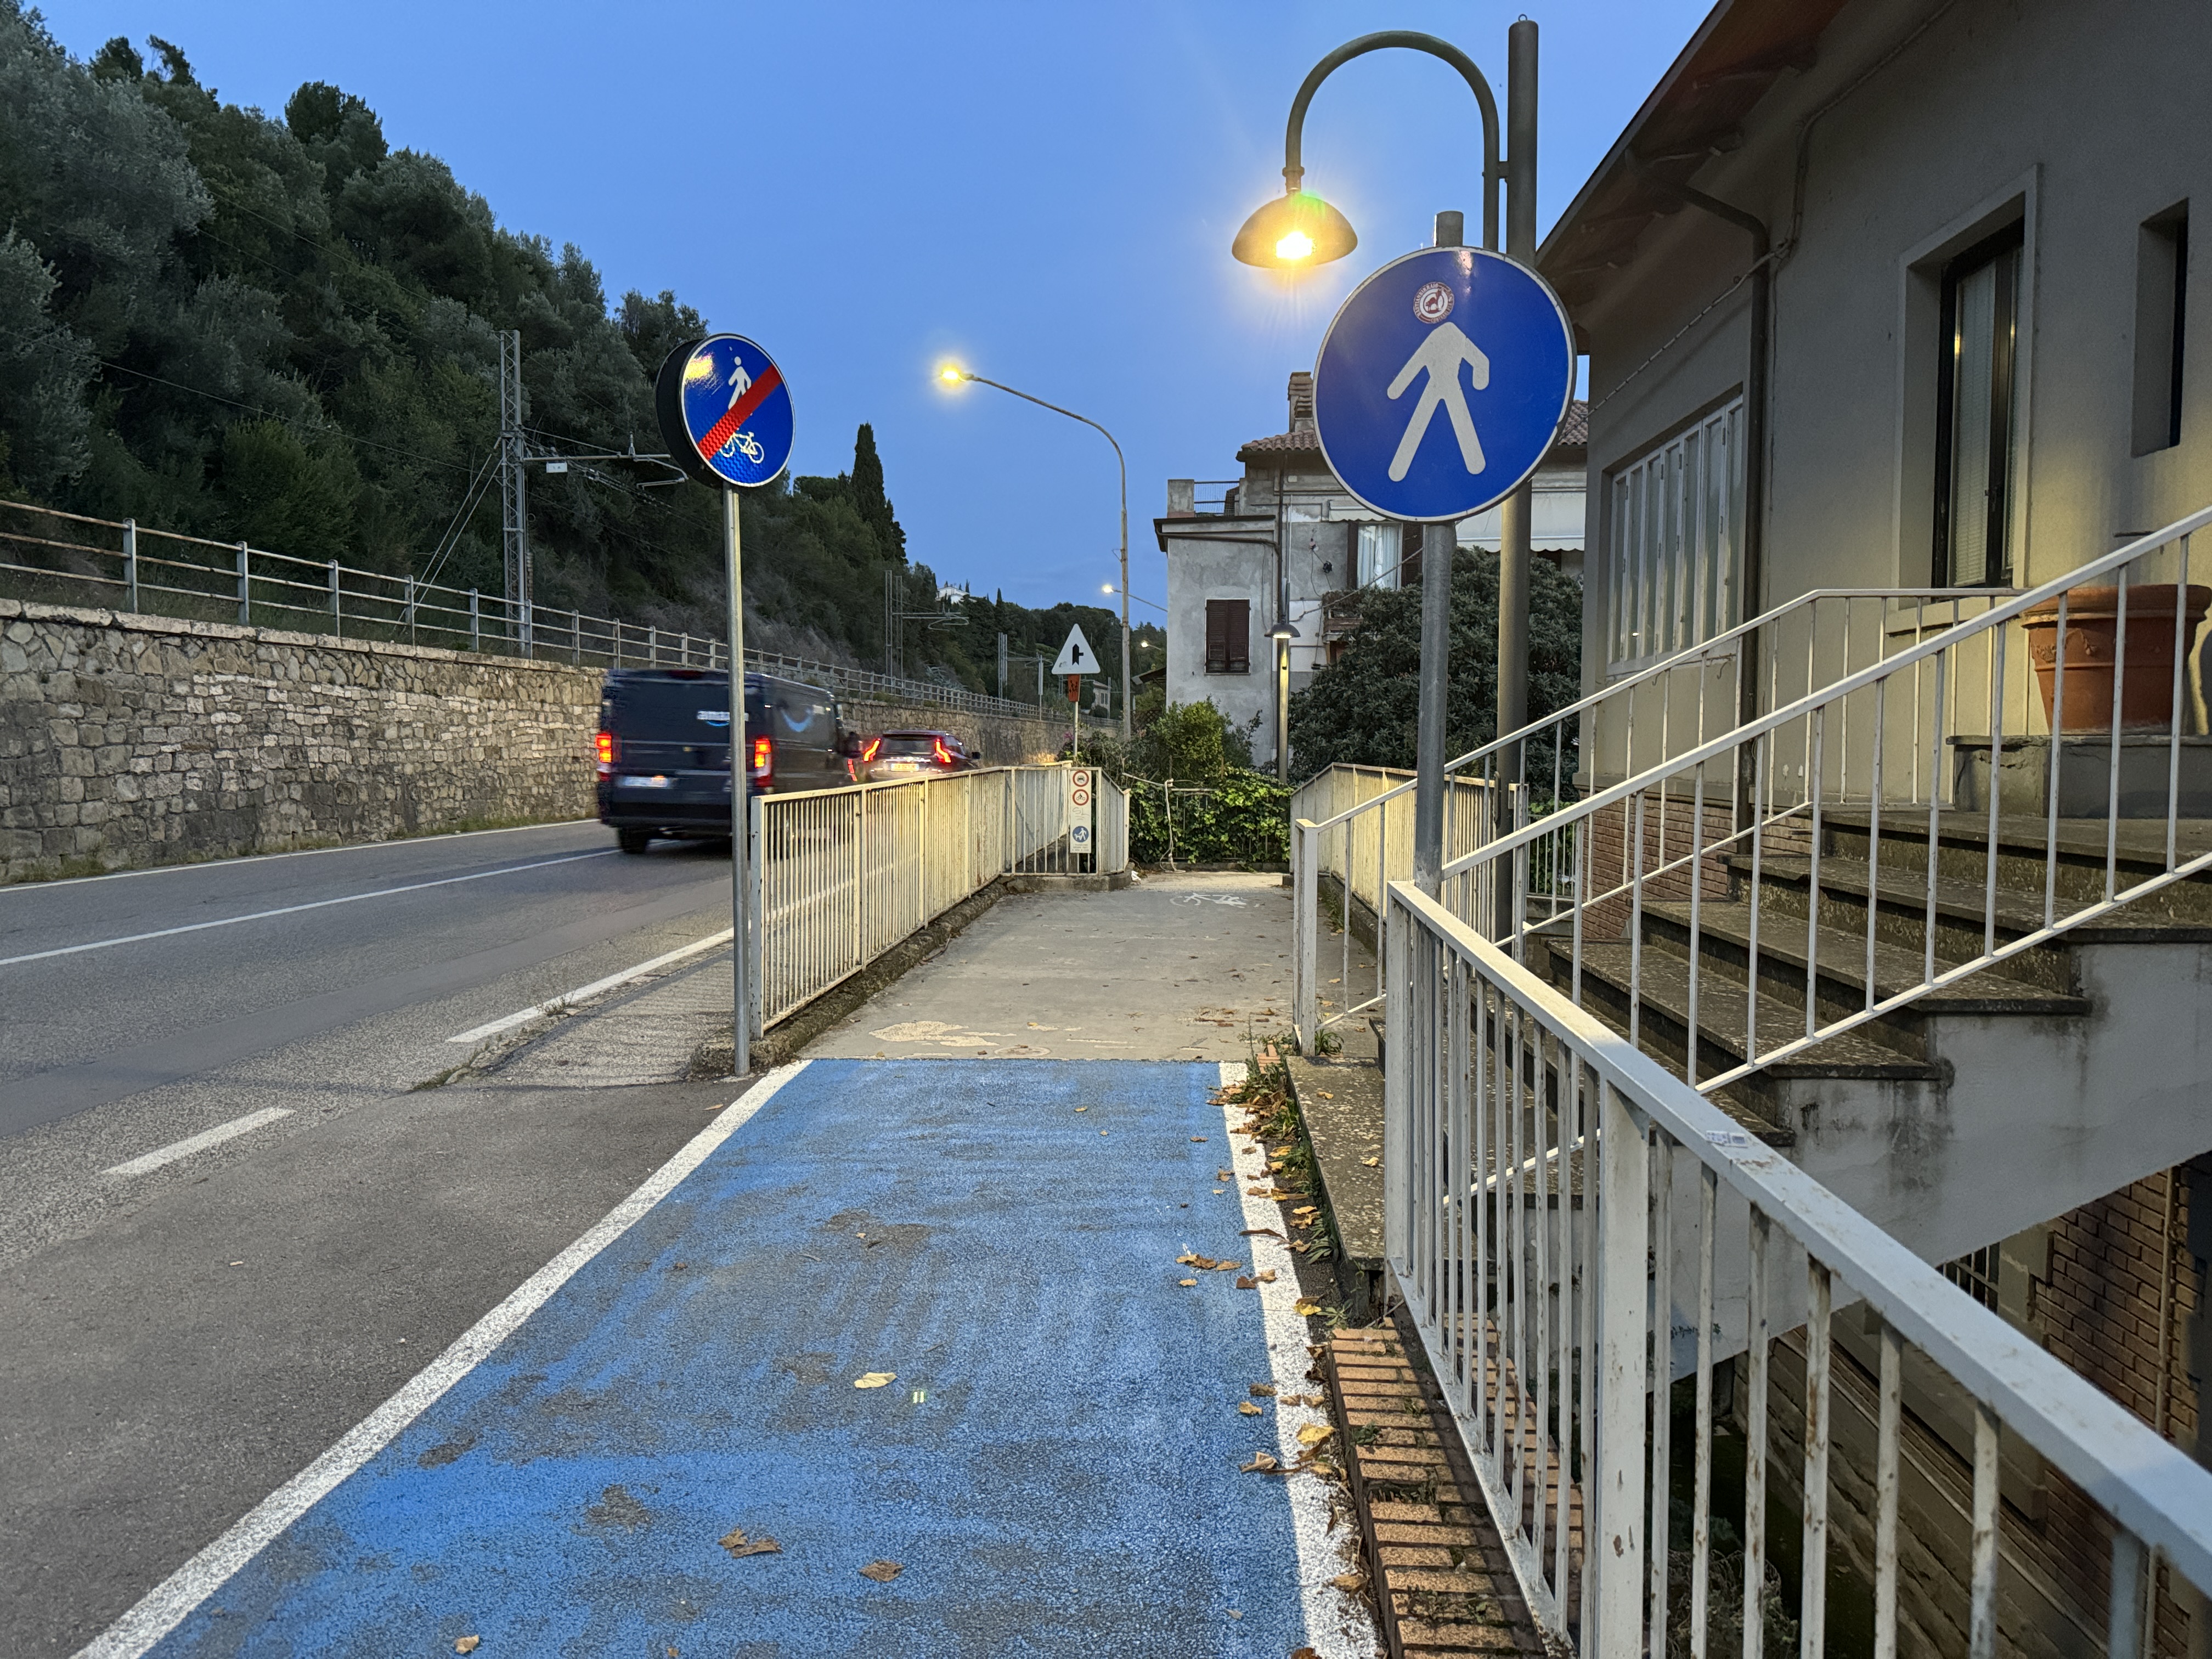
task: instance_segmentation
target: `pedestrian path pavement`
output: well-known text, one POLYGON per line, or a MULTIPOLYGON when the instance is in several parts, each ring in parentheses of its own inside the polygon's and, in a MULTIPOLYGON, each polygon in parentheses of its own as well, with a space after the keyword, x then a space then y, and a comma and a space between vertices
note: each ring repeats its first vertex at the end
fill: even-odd
POLYGON ((1321 1476, 1265 1472, 1293 1465, 1325 1424, 1288 1250, 1276 1236, 1255 1143, 1231 1145, 1218 1063, 1042 1060, 820 1060, 782 1068, 725 1109, 683 1153, 321 1459, 217 1540, 87 1650, 88 1655, 734 1655, 751 1659, 1050 1655, 1365 1659, 1375 1642, 1364 1607, 1330 1582, 1352 1567, 1353 1531, 1321 1476))

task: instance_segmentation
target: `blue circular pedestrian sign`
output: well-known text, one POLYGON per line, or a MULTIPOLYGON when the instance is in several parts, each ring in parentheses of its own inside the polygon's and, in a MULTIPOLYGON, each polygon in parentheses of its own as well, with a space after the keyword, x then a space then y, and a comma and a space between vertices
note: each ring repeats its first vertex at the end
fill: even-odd
POLYGON ((656 380, 656 400, 663 438, 678 463, 703 482, 742 488, 756 488, 773 482, 788 464, 794 435, 791 395, 776 363, 758 343, 736 334, 718 334, 675 349, 665 362, 656 380))
POLYGON ((1415 521, 1452 521, 1502 501, 1534 471, 1557 435, 1574 388, 1575 354, 1571 325, 1554 294, 1537 275, 1516 262, 1483 248, 1422 249, 1381 268, 1346 298, 1324 338, 1315 371, 1315 418, 1322 453, 1340 481, 1359 501, 1391 519, 1415 521))

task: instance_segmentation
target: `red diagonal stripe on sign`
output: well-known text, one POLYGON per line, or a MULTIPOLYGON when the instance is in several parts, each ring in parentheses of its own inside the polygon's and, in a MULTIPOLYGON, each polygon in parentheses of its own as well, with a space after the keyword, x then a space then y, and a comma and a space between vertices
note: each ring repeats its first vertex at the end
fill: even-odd
POLYGON ((779 370, 771 363, 696 444, 702 455, 712 457, 745 422, 764 400, 781 384, 779 370))

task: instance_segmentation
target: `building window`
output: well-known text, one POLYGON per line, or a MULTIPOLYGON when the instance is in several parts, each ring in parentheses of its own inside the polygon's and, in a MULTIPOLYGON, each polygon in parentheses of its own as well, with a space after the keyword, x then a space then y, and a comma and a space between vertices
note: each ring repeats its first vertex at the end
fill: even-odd
POLYGON ((1724 631, 1739 619, 1740 537, 1743 477, 1741 443, 1743 405, 1740 398, 1628 464, 1612 476, 1608 571, 1609 657, 1613 666, 1631 665, 1682 650, 1724 631))
POLYGON ((2016 225, 1951 261, 1942 278, 1940 337, 1944 356, 1939 378, 1934 580, 1940 586, 1998 586, 2009 582, 2014 488, 2017 468, 2017 327, 2021 253, 2021 229, 2016 225))
POLYGON ((2139 230, 2135 342, 2135 378, 2133 453, 2139 456, 2173 447, 2180 442, 2188 244, 2187 205, 2184 204, 2144 223, 2139 230))
POLYGON ((1210 674, 1246 674, 1249 672, 1249 601, 1245 599, 1209 599, 1206 603, 1206 672, 1210 674))
POLYGON ((1362 522, 1356 526, 1356 586, 1361 588, 1395 588, 1398 586, 1401 538, 1399 526, 1389 523, 1362 522))
POLYGON ((2000 1306, 2000 1247, 1993 1244, 1942 1265, 1942 1273, 1983 1306, 1996 1312, 2000 1306))

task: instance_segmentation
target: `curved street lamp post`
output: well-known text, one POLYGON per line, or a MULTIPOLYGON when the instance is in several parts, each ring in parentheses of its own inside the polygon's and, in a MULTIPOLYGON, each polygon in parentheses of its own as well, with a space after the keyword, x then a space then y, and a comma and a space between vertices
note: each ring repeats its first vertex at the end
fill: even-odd
MULTIPOLYGON (((1477 100, 1483 127, 1483 246, 1497 248, 1500 182, 1507 185, 1507 255, 1532 264, 1535 251, 1537 25, 1525 17, 1509 27, 1507 153, 1500 155, 1498 112, 1491 87, 1477 65, 1459 48, 1436 36, 1415 31, 1388 30, 1356 38, 1328 54, 1310 70, 1292 101, 1285 132, 1285 195, 1256 209, 1237 234, 1231 253, 1244 264, 1295 270, 1341 258, 1356 248, 1358 237, 1340 211, 1304 188, 1303 122, 1321 82, 1342 64, 1376 51, 1399 48, 1426 52, 1457 70, 1477 100)), ((1414 879, 1432 897, 1439 891, 1443 863, 1443 816, 1451 561, 1457 540, 1453 524, 1430 524, 1424 537, 1420 696, 1418 726, 1414 879)), ((1499 578, 1498 731, 1508 734, 1525 725, 1527 717, 1528 574, 1532 489, 1526 481, 1503 503, 1499 578)), ((1437 215, 1435 246, 1459 246, 1464 222, 1456 211, 1437 215)), ((1500 781, 1517 774, 1518 746, 1501 755, 1500 781)), ((1510 826, 1507 792, 1500 790, 1496 803, 1500 830, 1510 826)))
POLYGON ((1106 428, 1088 417, 1022 391, 949 364, 939 371, 939 378, 948 384, 975 383, 988 386, 1085 425, 1100 433, 1115 449, 1120 472, 1120 568, 1122 598, 1121 658, 1122 693, 1121 736, 1125 744, 1130 740, 1130 630, 1127 593, 1128 553, 1126 460, 1118 441, 1106 428))

